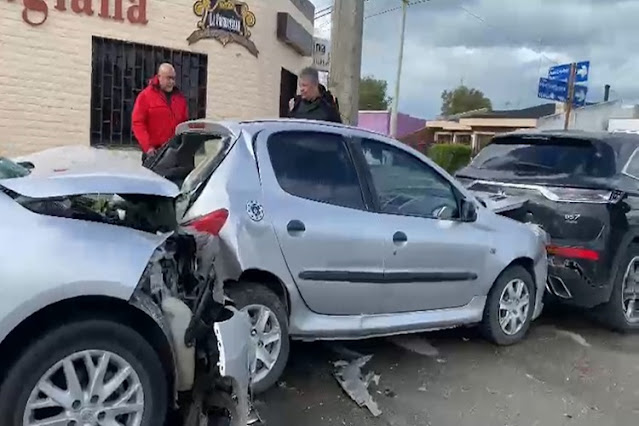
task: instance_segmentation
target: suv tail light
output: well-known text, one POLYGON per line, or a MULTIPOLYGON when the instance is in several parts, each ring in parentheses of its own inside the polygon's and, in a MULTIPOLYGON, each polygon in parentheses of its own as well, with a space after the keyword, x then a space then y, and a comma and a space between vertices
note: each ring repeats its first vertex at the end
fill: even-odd
POLYGON ((227 209, 220 209, 196 218, 186 223, 185 225, 194 229, 200 232, 202 232, 217 236, 227 220, 229 213, 227 209))
POLYGON ((566 247, 550 245, 546 247, 548 255, 554 255, 566 258, 581 259, 595 261, 599 261, 599 253, 596 251, 582 248, 574 247, 566 247))
POLYGON ((552 201, 563 202, 588 203, 601 204, 618 201, 618 193, 613 198, 613 192, 609 190, 599 190, 575 188, 553 187, 545 187, 544 195, 552 201))

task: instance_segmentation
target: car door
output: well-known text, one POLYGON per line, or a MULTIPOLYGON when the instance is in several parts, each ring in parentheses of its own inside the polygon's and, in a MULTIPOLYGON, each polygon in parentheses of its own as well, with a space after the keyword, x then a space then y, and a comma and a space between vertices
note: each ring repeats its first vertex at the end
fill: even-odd
POLYGON ((385 247, 384 264, 385 279, 387 291, 383 308, 387 312, 406 312, 459 307, 467 304, 478 294, 483 265, 489 253, 491 237, 489 233, 474 223, 459 221, 460 192, 456 191, 450 181, 427 163, 407 150, 380 140, 362 138, 360 142, 362 160, 367 165, 379 212, 378 226, 383 230, 385 247))
POLYGON ((336 129, 332 130, 326 126, 304 126, 304 131, 264 131, 259 134, 256 147, 265 204, 264 208, 272 222, 287 265, 307 306, 316 313, 337 315, 372 314, 380 312, 383 289, 379 283, 383 276, 384 241, 375 221, 376 214, 369 211, 360 184, 360 180, 350 153, 348 140, 336 129))

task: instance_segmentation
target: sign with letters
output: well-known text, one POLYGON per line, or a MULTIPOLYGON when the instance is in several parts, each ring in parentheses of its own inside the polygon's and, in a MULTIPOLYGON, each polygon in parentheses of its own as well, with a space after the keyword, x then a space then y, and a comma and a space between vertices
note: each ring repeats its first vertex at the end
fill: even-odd
POLYGON ((197 24, 197 28, 187 39, 188 43, 192 44, 204 39, 217 39, 224 47, 229 43, 236 43, 241 45, 247 49, 251 54, 257 57, 259 52, 255 44, 251 39, 251 33, 250 29, 256 25, 256 17, 254 13, 250 11, 248 4, 244 2, 236 0, 196 0, 193 6, 193 10, 195 15, 200 18, 197 24))

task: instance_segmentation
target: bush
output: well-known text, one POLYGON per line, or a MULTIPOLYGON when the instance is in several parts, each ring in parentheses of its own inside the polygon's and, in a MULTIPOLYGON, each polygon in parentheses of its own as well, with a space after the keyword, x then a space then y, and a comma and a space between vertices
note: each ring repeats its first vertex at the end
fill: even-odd
POLYGON ((471 148, 469 145, 457 144, 433 144, 428 151, 428 156, 440 166, 452 174, 469 163, 471 158, 471 148))

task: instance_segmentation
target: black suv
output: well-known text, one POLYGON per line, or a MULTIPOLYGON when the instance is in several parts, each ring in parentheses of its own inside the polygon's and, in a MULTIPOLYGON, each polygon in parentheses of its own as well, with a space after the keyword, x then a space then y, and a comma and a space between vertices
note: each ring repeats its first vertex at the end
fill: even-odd
POLYGON ((469 165, 456 173, 456 177, 470 189, 507 195, 525 196, 528 200, 522 207, 501 214, 523 222, 531 222, 540 226, 551 236, 551 242, 547 249, 549 257, 549 276, 547 291, 552 299, 587 308, 594 308, 609 325, 620 331, 639 330, 639 135, 620 133, 597 133, 574 131, 527 131, 510 133, 497 136, 475 157, 469 165))

